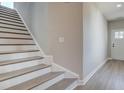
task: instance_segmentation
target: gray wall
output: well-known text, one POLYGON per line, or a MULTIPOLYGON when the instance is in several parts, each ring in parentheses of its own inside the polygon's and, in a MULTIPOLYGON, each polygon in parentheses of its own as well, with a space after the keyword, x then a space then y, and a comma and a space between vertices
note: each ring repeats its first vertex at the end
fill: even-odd
POLYGON ((26 23, 26 24, 35 37, 40 46, 42 47, 43 51, 45 51, 47 54, 48 46, 47 48, 48 44, 48 40, 47 37, 48 39, 47 27, 48 29, 47 24, 48 26, 47 22, 48 16, 47 18, 48 14, 47 3, 40 3, 24 2, 16 2, 15 1, 14 6, 18 11, 21 15, 26 23))
POLYGON ((46 3, 33 3, 31 7, 32 7, 31 13, 32 11, 31 17, 32 21, 31 22, 31 30, 37 41, 45 53, 49 53, 48 48, 49 48, 48 45, 48 33, 49 35, 48 30, 48 4, 46 3))
POLYGON ((19 11, 21 15, 25 21, 29 28, 31 28, 31 15, 30 17, 31 13, 30 11, 32 10, 30 10, 31 6, 32 3, 24 2, 18 3, 14 2, 14 9, 15 7, 18 11, 18 13, 19 11))
POLYGON ((49 53, 54 56, 55 62, 56 63, 64 67, 69 69, 74 72, 82 76, 82 47, 83 43, 82 30, 82 3, 49 3, 48 7, 48 11, 49 29, 49 53), (59 37, 63 37, 65 38, 65 42, 61 43, 58 42, 59 37))
POLYGON ((83 72, 84 78, 87 76, 93 71, 101 64, 107 59, 107 22, 103 15, 102 14, 95 5, 94 3, 84 3, 83 6, 83 72))
POLYGON ((29 27, 36 39, 45 53, 49 55, 53 55, 54 57, 55 63, 56 63, 82 76, 81 69, 82 71, 82 47, 83 43, 82 38, 82 4, 80 3, 38 3, 30 3, 26 4, 20 3, 15 3, 15 8, 17 8, 29 27), (65 41, 66 42, 60 43, 58 42, 59 37, 64 37, 65 41), (29 6, 29 7, 27 6, 28 4, 29 6))
POLYGON ((49 54, 54 56, 55 63, 56 63, 80 75, 80 77, 85 77, 101 64, 107 59, 107 22, 103 15, 93 3, 83 3, 83 7, 81 3, 29 3, 29 8, 28 6, 24 6, 20 3, 15 4, 17 9, 27 11, 27 12, 20 11, 21 14, 28 25, 36 39, 46 54, 49 54), (60 44, 58 40, 60 36, 65 38, 65 42, 61 43, 60 44), (20 6, 22 7, 17 7, 20 6))

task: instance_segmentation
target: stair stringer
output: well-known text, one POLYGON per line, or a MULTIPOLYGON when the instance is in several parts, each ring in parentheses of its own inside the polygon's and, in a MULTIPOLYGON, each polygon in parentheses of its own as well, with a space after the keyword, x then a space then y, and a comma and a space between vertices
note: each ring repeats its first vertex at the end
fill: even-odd
POLYGON ((46 56, 45 55, 45 54, 38 43, 33 35, 26 24, 23 18, 20 14, 17 9, 15 9, 21 19, 25 26, 27 30, 30 34, 33 39, 33 40, 40 51, 42 57, 46 56))

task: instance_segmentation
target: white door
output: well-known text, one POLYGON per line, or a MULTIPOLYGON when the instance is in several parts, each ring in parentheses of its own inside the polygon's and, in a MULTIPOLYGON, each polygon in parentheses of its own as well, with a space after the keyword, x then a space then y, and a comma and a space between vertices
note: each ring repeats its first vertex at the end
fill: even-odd
POLYGON ((112 30, 111 33, 111 55, 112 59, 115 59, 124 60, 124 29, 120 29, 122 30, 119 29, 117 30, 112 30))

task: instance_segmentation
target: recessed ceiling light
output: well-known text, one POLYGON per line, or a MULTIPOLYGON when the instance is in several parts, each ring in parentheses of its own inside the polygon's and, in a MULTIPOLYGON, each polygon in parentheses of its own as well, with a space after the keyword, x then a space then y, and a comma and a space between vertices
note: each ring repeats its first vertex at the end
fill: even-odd
POLYGON ((116 7, 118 8, 122 7, 122 4, 117 4, 116 7))

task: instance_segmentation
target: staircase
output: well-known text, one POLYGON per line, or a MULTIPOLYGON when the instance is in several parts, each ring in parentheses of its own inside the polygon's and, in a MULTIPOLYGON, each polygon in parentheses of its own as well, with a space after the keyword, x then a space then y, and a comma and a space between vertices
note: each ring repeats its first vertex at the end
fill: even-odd
POLYGON ((0 6, 0 89, 5 90, 40 90, 44 89, 49 90, 56 90, 73 89, 75 88, 78 80, 77 78, 67 78, 65 75, 66 72, 64 71, 52 71, 52 66, 54 65, 46 63, 47 62, 47 58, 46 57, 42 55, 41 51, 32 37, 32 36, 28 30, 27 32, 27 29, 20 17, 16 11, 17 10, 7 8, 7 7, 0 6))

